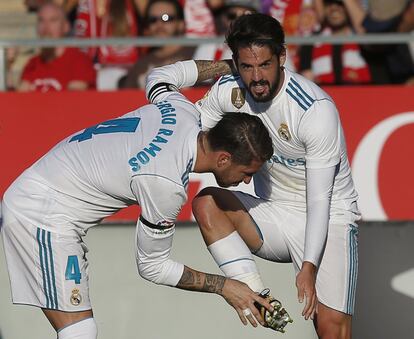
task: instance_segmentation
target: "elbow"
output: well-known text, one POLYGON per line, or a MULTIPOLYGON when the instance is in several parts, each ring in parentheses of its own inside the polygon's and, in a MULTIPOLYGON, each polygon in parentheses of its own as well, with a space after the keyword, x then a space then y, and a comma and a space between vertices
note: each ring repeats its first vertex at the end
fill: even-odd
POLYGON ((144 279, 148 281, 156 284, 160 284, 162 283, 161 279, 162 273, 161 265, 158 263, 147 263, 140 261, 139 261, 137 265, 138 267, 138 272, 140 276, 144 279))

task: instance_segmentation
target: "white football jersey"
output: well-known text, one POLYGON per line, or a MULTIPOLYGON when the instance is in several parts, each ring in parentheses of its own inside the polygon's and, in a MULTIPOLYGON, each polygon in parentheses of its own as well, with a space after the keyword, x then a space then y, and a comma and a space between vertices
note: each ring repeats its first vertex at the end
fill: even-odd
POLYGON ((319 87, 312 82, 297 74, 285 69, 284 83, 276 97, 272 101, 263 103, 257 102, 250 96, 239 76, 228 75, 222 77, 213 85, 211 89, 196 105, 201 114, 202 129, 208 129, 214 126, 225 112, 245 112, 259 117, 267 127, 273 140, 274 154, 271 158, 254 177, 255 193, 260 197, 306 211, 306 168, 327 168, 339 164, 333 190, 331 206, 331 220, 335 219, 335 215, 341 216, 345 210, 356 212, 356 206, 357 194, 354 188, 349 163, 347 157, 346 146, 338 112, 331 98, 319 87))
POLYGON ((173 223, 186 200, 190 173, 193 169, 196 158, 197 144, 197 137, 200 131, 199 114, 192 103, 179 93, 170 92, 156 103, 144 106, 123 116, 100 123, 75 133, 59 143, 18 178, 5 194, 4 202, 17 216, 48 230, 63 233, 76 230, 82 234, 90 227, 96 225, 104 218, 129 205, 138 203, 141 207, 143 217, 152 224, 173 223))

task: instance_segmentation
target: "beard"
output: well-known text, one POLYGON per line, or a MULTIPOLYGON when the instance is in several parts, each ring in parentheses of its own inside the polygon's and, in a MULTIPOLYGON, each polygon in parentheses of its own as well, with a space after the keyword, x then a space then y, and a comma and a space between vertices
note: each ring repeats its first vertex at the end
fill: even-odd
POLYGON ((267 102, 273 99, 276 95, 281 76, 279 71, 278 70, 275 81, 271 84, 269 81, 265 80, 255 81, 251 81, 248 86, 248 90, 250 95, 253 97, 256 102, 267 102), (255 94, 253 90, 254 86, 265 86, 269 89, 267 94, 259 95, 255 94))

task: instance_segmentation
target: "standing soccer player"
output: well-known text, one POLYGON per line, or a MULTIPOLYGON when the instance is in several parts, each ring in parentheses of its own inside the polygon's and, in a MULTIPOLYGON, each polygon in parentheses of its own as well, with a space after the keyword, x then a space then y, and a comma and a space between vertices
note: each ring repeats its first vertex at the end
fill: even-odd
POLYGON ((170 254, 176 218, 186 200, 190 172, 212 172, 223 187, 250 181, 252 176, 272 154, 272 144, 268 132, 259 118, 248 115, 231 114, 206 133, 199 128, 199 114, 193 104, 173 89, 179 83, 160 83, 155 73, 148 80, 147 93, 153 103, 114 119, 106 121, 73 134, 62 141, 16 179, 4 195, 2 208, 3 220, 2 234, 14 303, 39 306, 56 331, 59 339, 96 339, 97 330, 89 297, 87 248, 82 240, 89 228, 98 224, 104 218, 129 205, 137 204, 141 205, 141 215, 137 223, 136 259, 140 275, 149 281, 188 290, 220 294, 237 312, 244 325, 248 321, 255 327, 259 323, 266 325, 257 309, 253 311, 255 319, 243 315, 243 310, 258 302, 271 312, 272 306, 243 283, 217 275, 199 272, 172 260, 170 254))
MULTIPOLYGON (((226 37, 238 74, 222 76, 212 87, 208 94, 196 104, 200 112, 203 129, 213 128, 228 112, 246 112, 260 118, 269 130, 275 151, 271 158, 254 177, 255 196, 214 187, 204 189, 193 201, 193 210, 208 248, 218 265, 226 276, 245 282, 255 291, 259 291, 264 287, 251 253, 265 259, 277 262, 292 262, 296 271, 296 284, 299 302, 305 302, 302 314, 306 319, 312 318, 319 338, 351 338, 351 323, 354 306, 358 265, 357 250, 357 222, 360 218, 355 191, 347 155, 345 141, 338 112, 332 99, 314 83, 284 68, 286 57, 283 29, 278 21, 261 13, 241 16, 233 24, 226 37)), ((214 78, 216 70, 226 64, 222 62, 186 61, 184 71, 189 79, 195 73, 214 78)))

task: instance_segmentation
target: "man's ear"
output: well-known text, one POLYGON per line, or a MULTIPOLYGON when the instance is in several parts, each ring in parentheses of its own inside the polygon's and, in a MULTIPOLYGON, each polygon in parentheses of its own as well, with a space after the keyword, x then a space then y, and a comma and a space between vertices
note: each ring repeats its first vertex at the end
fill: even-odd
POLYGON ((217 160, 217 164, 218 168, 220 168, 228 166, 230 163, 231 165, 231 157, 230 153, 223 151, 219 153, 217 160))

